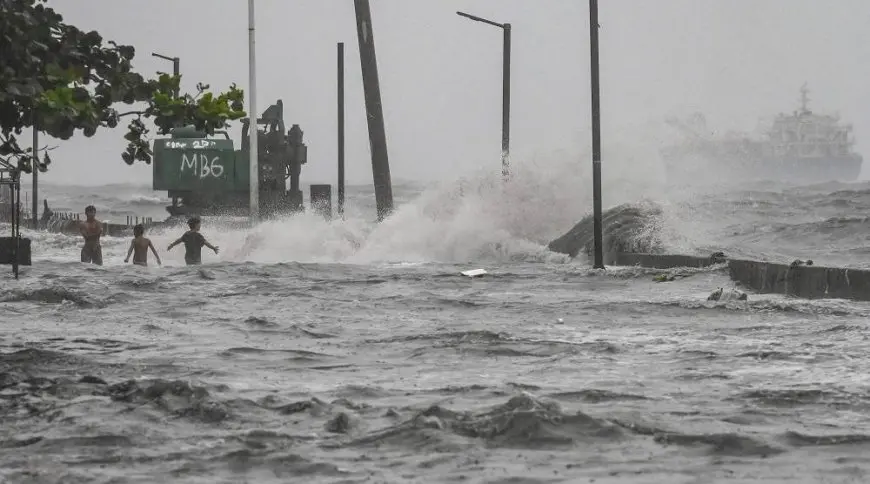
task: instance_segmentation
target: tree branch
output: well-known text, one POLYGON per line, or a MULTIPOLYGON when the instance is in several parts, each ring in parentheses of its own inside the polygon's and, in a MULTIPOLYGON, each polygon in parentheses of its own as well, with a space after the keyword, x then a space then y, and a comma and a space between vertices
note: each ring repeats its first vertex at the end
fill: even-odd
POLYGON ((143 111, 131 111, 120 114, 117 115, 118 118, 122 118, 127 116, 134 115, 142 116, 147 114, 147 112, 143 111))
MULTIPOLYGON (((131 69, 135 51, 133 47, 105 40, 95 31, 86 32, 64 23, 61 15, 45 5, 46 0, 0 0, 0 33, 5 36, 0 46, 3 67, 0 71, 0 90, 4 115, 0 117, 4 156, 18 160, 18 169, 29 169, 33 163, 33 154, 38 154, 42 149, 21 150, 12 134, 18 135, 38 121, 40 131, 51 137, 66 140, 80 132, 87 137, 93 136, 99 128, 115 128, 120 118, 136 116, 127 127, 128 131, 124 137, 129 144, 121 159, 130 164, 137 161, 151 162, 151 153, 147 137, 149 133, 143 118, 150 119, 157 128, 155 133, 164 134, 175 126, 195 125, 197 129, 209 134, 246 115, 243 109, 243 92, 233 85, 224 93, 208 93, 208 84, 198 83, 195 93, 179 95, 180 76, 161 74, 150 80, 131 69), (144 109, 132 110, 119 114, 111 106, 121 102, 128 104, 144 103, 144 109)), ((35 167, 43 171, 46 167, 40 163, 35 167)))

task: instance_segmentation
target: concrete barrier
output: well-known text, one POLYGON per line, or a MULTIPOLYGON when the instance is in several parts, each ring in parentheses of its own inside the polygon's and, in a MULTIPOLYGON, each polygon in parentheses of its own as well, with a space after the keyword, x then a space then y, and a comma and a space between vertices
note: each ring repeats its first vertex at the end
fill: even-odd
POLYGON ((316 212, 329 221, 332 217, 331 185, 327 184, 312 184, 310 187, 310 205, 314 210, 316 212))
POLYGON ((28 238, 18 238, 18 240, 12 237, 0 237, 0 264, 9 265, 13 264, 13 255, 17 249, 17 254, 18 264, 22 266, 28 266, 32 265, 31 252, 31 240, 28 238))
POLYGON ((730 278, 741 285, 758 293, 775 293, 809 299, 834 298, 870 301, 870 270, 827 267, 811 265, 790 265, 750 260, 728 259, 720 253, 705 257, 689 256, 670 254, 611 253, 606 255, 606 261, 609 265, 622 266, 638 266, 650 268, 667 269, 678 267, 708 267, 718 264, 727 263, 730 278))
POLYGON ((624 253, 618 252, 605 255, 605 264, 619 266, 639 266, 648 268, 665 269, 680 267, 692 267, 697 268, 708 267, 727 262, 727 259, 722 255, 715 254, 708 257, 689 256, 672 254, 658 254, 624 253))
MULTIPOLYGON (((39 221, 40 230, 52 233, 58 233, 75 236, 79 235, 79 225, 82 220, 79 214, 71 213, 55 213, 47 219, 39 221)), ((102 221, 103 230, 103 234, 107 236, 121 237, 132 236, 132 231, 134 223, 141 223, 145 226, 146 230, 164 225, 164 222, 154 222, 152 218, 148 217, 137 217, 127 216, 127 223, 119 223, 102 221)), ((33 225, 32 219, 30 220, 22 220, 21 224, 23 228, 30 229, 33 225)))
MULTIPOLYGON (((74 219, 69 219, 53 218, 43 222, 40 228, 45 231, 52 233, 57 233, 77 236, 80 234, 79 229, 80 220, 74 219)), ((103 222, 103 235, 120 237, 121 236, 128 236, 132 234, 132 227, 122 224, 118 224, 103 222)))
POLYGON ((731 279, 759 293, 776 293, 809 299, 836 298, 870 301, 870 270, 799 265, 795 266, 747 260, 729 260, 729 274, 731 279))

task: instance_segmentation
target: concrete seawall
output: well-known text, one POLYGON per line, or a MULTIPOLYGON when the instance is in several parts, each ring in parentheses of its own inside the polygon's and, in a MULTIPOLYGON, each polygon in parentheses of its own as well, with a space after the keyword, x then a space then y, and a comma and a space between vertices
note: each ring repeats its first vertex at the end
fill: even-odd
POLYGON ((727 263, 730 278, 742 286, 758 293, 775 293, 809 299, 834 298, 870 301, 870 270, 861 269, 826 267, 811 265, 790 265, 750 260, 728 259, 720 254, 708 257, 704 257, 662 254, 611 253, 607 255, 608 264, 618 266, 638 266, 650 268, 666 269, 678 267, 708 267, 718 264, 727 263))
POLYGON ((849 299, 865 301, 870 301, 870 270, 799 265, 795 266, 747 260, 729 260, 729 273, 732 280, 760 293, 773 293, 789 295, 808 299, 829 298, 849 299))
MULTIPOLYGON (((69 219, 54 218, 40 223, 40 229, 52 233, 57 233, 76 236, 79 236, 79 225, 81 221, 78 219, 69 219)), ((103 234, 107 236, 120 237, 132 236, 132 225, 106 222, 102 222, 103 230, 103 234)), ((29 229, 32 225, 32 221, 22 221, 22 227, 29 229)), ((152 223, 145 223, 146 229, 159 225, 152 223)))
POLYGON ((698 268, 707 267, 728 262, 724 256, 717 256, 703 257, 668 254, 658 254, 626 253, 618 252, 605 255, 605 264, 617 266, 639 266, 648 268, 663 269, 667 269, 679 267, 689 267, 698 268))

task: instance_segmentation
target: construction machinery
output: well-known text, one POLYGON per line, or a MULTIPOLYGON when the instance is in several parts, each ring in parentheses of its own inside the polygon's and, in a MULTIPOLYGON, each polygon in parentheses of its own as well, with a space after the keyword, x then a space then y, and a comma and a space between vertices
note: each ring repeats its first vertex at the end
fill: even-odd
MULTIPOLYGON (((166 209, 172 217, 230 215, 246 215, 249 209, 250 166, 248 132, 251 127, 250 119, 243 120, 241 149, 236 150, 228 133, 222 130, 210 136, 191 127, 172 128, 169 138, 155 139, 153 149, 153 190, 167 191, 173 203, 166 209)), ((256 121, 255 127, 258 131, 258 157, 260 213, 265 216, 296 212, 303 209, 303 196, 300 186, 301 166, 307 163, 307 147, 303 141, 303 131, 296 123, 287 130, 283 118, 283 102, 279 100, 267 109, 256 121)))

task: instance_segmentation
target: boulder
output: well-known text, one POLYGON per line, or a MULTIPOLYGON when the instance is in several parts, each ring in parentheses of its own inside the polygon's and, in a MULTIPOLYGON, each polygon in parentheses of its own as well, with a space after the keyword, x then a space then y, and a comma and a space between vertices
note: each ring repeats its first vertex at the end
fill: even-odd
MULTIPOLYGON (((657 220, 662 214, 662 209, 659 205, 651 203, 641 204, 623 204, 603 212, 602 216, 603 248, 604 253, 616 252, 656 253, 662 251, 658 235, 657 220)), ((593 216, 589 215, 584 218, 565 234, 549 243, 548 247, 551 251, 568 255, 573 258, 582 252, 591 255, 593 248, 593 216)))

